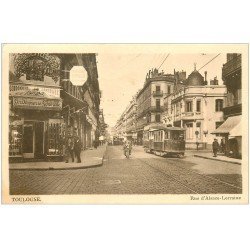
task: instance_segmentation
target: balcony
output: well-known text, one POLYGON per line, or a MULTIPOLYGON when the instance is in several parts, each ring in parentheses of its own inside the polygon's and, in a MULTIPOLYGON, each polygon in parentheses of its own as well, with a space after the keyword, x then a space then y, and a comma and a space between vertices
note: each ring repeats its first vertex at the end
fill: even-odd
POLYGON ((191 120, 202 119, 203 115, 203 113, 201 112, 181 112, 183 113, 178 113, 175 115, 174 116, 174 121, 187 120, 191 120))
POLYGON ((153 97, 162 97, 163 95, 163 91, 153 91, 153 97))
POLYGON ((223 80, 230 75, 236 72, 237 71, 241 70, 241 55, 238 55, 238 56, 229 61, 223 65, 222 72, 222 76, 223 80))

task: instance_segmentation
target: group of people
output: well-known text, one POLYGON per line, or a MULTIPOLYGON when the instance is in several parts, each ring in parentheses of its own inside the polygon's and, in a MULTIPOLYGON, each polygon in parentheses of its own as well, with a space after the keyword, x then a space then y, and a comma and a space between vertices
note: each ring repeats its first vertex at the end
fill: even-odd
POLYGON ((80 136, 74 135, 76 136, 67 136, 69 137, 65 138, 64 149, 64 159, 66 163, 68 163, 70 158, 72 159, 72 162, 74 162, 76 156, 76 159, 77 163, 81 163, 81 157, 80 157, 82 145, 81 146, 81 141, 79 137, 80 136))
POLYGON ((218 152, 220 151, 221 153, 225 153, 225 143, 223 139, 221 139, 221 143, 219 144, 218 140, 215 138, 212 144, 212 146, 214 157, 217 157, 218 152))

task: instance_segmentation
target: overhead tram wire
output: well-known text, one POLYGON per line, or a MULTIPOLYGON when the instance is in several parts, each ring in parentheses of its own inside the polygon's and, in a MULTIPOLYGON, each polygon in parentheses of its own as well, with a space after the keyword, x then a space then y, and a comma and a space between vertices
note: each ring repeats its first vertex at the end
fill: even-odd
POLYGON ((154 63, 154 68, 155 66, 156 65, 157 65, 161 62, 164 57, 165 59, 166 54, 165 53, 163 54, 159 53, 161 54, 158 54, 156 59, 154 63))
POLYGON ((211 62, 220 55, 220 53, 218 54, 210 60, 200 68, 197 70, 199 71, 211 62))
POLYGON ((170 54, 169 52, 168 54, 158 68, 158 70, 159 70, 169 56, 170 54))

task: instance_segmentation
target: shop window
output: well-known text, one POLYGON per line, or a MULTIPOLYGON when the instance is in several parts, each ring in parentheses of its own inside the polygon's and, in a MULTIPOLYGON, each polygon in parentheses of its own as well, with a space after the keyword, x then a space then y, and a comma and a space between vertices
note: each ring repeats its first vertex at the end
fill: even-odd
POLYGON ((21 156, 22 154, 22 125, 10 125, 9 138, 9 156, 21 156))
POLYGON ((218 112, 223 110, 223 100, 221 99, 216 99, 215 104, 215 111, 218 112))
POLYGON ((62 152, 63 146, 63 136, 65 133, 63 124, 57 123, 50 123, 48 126, 48 149, 47 154, 50 155, 61 155, 64 153, 62 152))

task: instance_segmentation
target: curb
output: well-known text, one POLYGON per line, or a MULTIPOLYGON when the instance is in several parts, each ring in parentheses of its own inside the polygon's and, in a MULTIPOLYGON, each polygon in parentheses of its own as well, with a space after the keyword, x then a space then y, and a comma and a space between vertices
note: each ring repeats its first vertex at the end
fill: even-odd
POLYGON ((103 154, 102 159, 101 158, 100 163, 84 166, 67 167, 62 167, 56 168, 52 167, 42 168, 31 168, 33 167, 27 168, 9 168, 9 170, 13 170, 28 171, 42 171, 59 170, 70 170, 85 169, 97 167, 99 167, 103 165, 104 156, 106 152, 107 148, 108 147, 106 147, 103 154))
POLYGON ((230 161, 219 159, 218 158, 216 159, 204 156, 196 155, 193 156, 196 157, 207 159, 218 161, 230 163, 239 165, 243 165, 242 164, 238 162, 230 161))
POLYGON ((11 171, 12 170, 29 171, 42 171, 59 170, 70 170, 85 169, 97 167, 99 167, 103 165, 103 161, 102 159, 100 163, 86 166, 67 167, 62 167, 56 168, 52 167, 42 168, 31 168, 33 167, 27 168, 12 168, 8 169, 11 171))

